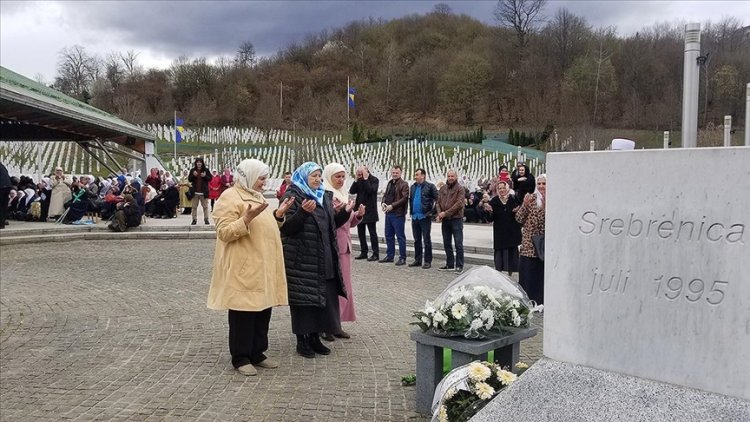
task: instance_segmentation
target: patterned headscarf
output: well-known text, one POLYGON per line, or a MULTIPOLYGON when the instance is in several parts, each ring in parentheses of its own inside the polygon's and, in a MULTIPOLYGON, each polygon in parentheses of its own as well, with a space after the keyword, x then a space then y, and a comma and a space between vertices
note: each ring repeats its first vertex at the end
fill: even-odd
POLYGON ((314 199, 318 204, 323 205, 323 199, 325 192, 323 185, 325 185, 321 177, 321 185, 318 189, 314 190, 308 185, 308 178, 310 174, 316 171, 322 171, 321 166, 314 162, 306 162, 296 169, 292 177, 292 183, 300 189, 306 195, 311 199, 314 199))
POLYGON ((261 161, 254 159, 245 159, 238 164, 235 170, 235 174, 234 179, 239 187, 245 191, 251 194, 261 201, 265 202, 262 192, 258 192, 253 189, 253 186, 260 177, 270 175, 270 167, 261 161))

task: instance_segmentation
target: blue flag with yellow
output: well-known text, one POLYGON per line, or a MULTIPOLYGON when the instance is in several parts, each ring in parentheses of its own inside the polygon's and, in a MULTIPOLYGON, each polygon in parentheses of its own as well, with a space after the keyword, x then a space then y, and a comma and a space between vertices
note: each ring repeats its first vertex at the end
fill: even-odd
POLYGON ((349 87, 348 98, 348 102, 349 108, 355 108, 355 95, 356 91, 354 87, 349 87))
POLYGON ((184 123, 184 119, 176 119, 176 129, 175 138, 177 143, 183 142, 182 141, 182 136, 184 132, 184 126, 183 128, 184 123))

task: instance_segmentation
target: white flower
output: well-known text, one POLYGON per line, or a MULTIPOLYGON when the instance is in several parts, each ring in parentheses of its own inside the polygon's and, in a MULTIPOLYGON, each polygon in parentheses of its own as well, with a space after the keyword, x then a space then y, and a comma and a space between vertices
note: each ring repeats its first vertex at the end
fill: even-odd
POLYGON ((494 323, 494 317, 490 317, 487 321, 485 325, 485 329, 489 330, 490 329, 493 327, 494 323))
POLYGON ((482 382, 480 382, 475 385, 477 395, 480 399, 485 400, 489 400, 493 396, 495 392, 493 388, 489 384, 482 382))
POLYGON ((497 372, 497 377, 503 385, 509 385, 517 379, 517 377, 514 373, 501 369, 500 368, 497 372))
POLYGON ((446 392, 443 398, 443 400, 444 402, 449 400, 457 393, 457 389, 454 387, 450 387, 446 392))
POLYGON ((511 310, 511 318, 515 319, 519 315, 516 309, 514 308, 512 309, 511 310))
POLYGON ((491 309, 483 309, 480 314, 480 318, 485 321, 487 321, 493 318, 494 313, 493 312, 491 309))
POLYGON ((443 324, 447 322, 447 318, 443 313, 438 311, 433 317, 433 322, 436 326, 439 324, 443 324))
POLYGON ((530 367, 525 363, 523 362, 517 362, 515 366, 519 369, 526 369, 530 367))
POLYGON ((476 382, 485 380, 491 376, 492 372, 488 367, 481 363, 477 362, 474 362, 469 365, 468 372, 468 376, 471 380, 476 382))
POLYGON ((448 422, 448 417, 447 410, 446 406, 442 405, 441 405, 438 410, 438 421, 441 422, 448 422))
POLYGON ((520 327, 521 323, 521 319, 520 316, 516 315, 517 316, 513 318, 513 323, 515 327, 520 327))
POLYGON ((428 326, 426 327, 431 327, 432 323, 432 321, 429 317, 425 316, 421 317, 422 322, 428 326))
POLYGON ((431 315, 435 313, 436 311, 432 303, 428 300, 425 304, 424 311, 427 315, 431 315))
POLYGON ((511 306, 513 306, 515 308, 519 308, 520 306, 520 302, 518 300, 514 300, 511 302, 511 306))
POLYGON ((477 330, 480 328, 484 325, 482 320, 477 318, 477 319, 472 320, 470 327, 471 330, 477 330))
POLYGON ((466 314, 467 312, 467 307, 465 304, 461 303, 457 303, 452 306, 451 311, 453 317, 458 320, 462 319, 466 314))

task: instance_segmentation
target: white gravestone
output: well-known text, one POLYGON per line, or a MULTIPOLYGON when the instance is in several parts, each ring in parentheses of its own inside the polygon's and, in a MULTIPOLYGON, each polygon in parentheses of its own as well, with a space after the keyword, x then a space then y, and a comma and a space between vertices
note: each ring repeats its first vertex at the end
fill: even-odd
POLYGON ((750 400, 750 147, 564 153, 548 154, 548 194, 546 222, 545 303, 544 353, 548 358, 750 400))

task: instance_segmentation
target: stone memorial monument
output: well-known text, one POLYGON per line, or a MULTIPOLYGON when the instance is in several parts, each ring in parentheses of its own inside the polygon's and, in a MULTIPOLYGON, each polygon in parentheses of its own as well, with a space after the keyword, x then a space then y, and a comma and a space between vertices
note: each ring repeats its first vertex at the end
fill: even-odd
POLYGON ((482 410, 473 421, 614 420, 693 420, 750 421, 750 147, 662 150, 611 151, 549 154, 546 226, 544 357, 482 410))

